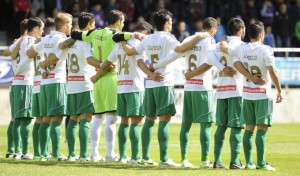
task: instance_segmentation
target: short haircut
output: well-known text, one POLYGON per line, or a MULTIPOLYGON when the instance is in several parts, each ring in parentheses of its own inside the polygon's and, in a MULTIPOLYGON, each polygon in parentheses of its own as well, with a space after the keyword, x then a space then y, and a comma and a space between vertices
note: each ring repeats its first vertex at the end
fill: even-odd
POLYGON ((27 22, 28 24, 28 19, 25 19, 21 21, 20 26, 20 31, 21 35, 24 35, 26 31, 27 29, 28 31, 27 22))
POLYGON ((245 24, 244 23, 241 19, 237 18, 231 18, 228 24, 228 27, 229 35, 236 35, 241 28, 245 28, 245 24))
POLYGON ((39 28, 41 27, 43 23, 41 19, 37 17, 33 17, 29 19, 27 23, 27 26, 28 32, 33 31, 33 30, 35 27, 39 27, 39 28))
POLYGON ((122 19, 122 17, 125 17, 124 13, 118 10, 114 10, 116 9, 112 10, 109 12, 107 20, 108 20, 108 25, 112 25, 116 23, 117 21, 122 19))
POLYGON ((136 32, 137 31, 147 30, 148 34, 154 33, 153 32, 153 26, 147 22, 142 22, 138 24, 136 28, 136 32))
POLYGON ((203 29, 208 30, 212 28, 213 28, 217 29, 219 25, 216 19, 211 17, 208 17, 204 19, 203 22, 203 29))
POLYGON ((262 22, 257 20, 258 21, 253 22, 255 23, 250 24, 249 28, 248 33, 250 39, 256 39, 262 31, 263 33, 264 31, 264 24, 262 22))
POLYGON ((95 19, 95 18, 93 14, 92 13, 82 12, 81 12, 78 19, 78 23, 79 27, 81 30, 85 28, 88 24, 96 20, 95 19))
POLYGON ((54 18, 47 18, 45 21, 45 28, 47 29, 51 28, 55 28, 55 25, 54 18))
POLYGON ((61 12, 56 15, 54 20, 55 24, 56 30, 60 30, 66 23, 72 22, 72 15, 68 13, 61 12))
POLYGON ((162 10, 157 11, 159 12, 155 12, 153 19, 154 23, 155 26, 158 31, 163 31, 165 23, 171 19, 172 19, 173 14, 169 11, 164 9, 162 10))

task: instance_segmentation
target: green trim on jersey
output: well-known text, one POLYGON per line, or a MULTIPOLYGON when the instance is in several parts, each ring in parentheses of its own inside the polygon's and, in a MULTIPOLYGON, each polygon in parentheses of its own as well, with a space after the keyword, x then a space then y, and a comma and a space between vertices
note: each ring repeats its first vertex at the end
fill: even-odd
POLYGON ((93 102, 94 102, 93 92, 91 91, 87 91, 83 92, 74 94, 68 94, 67 97, 67 104, 68 114, 72 116, 77 116, 84 113, 94 113, 95 111, 93 102))
POLYGON ((184 91, 184 102, 183 107, 182 122, 199 123, 207 122, 210 123, 214 122, 214 100, 213 91, 184 91))
POLYGON ((241 117, 242 107, 242 97, 234 97, 230 98, 222 99, 217 99, 216 116, 216 125, 219 126, 229 127, 244 128, 245 124, 245 122, 242 116, 241 117))
POLYGON ((11 92, 12 96, 11 97, 12 103, 11 101, 12 107, 12 117, 15 118, 21 118, 25 117, 28 118, 32 118, 32 92, 33 86, 31 85, 13 85, 11 88, 11 92))
POLYGON ((133 92, 129 93, 122 93, 117 95, 117 115, 123 117, 142 116, 144 116, 145 115, 143 106, 144 92, 133 92))
POLYGON ((144 103, 145 115, 148 117, 154 118, 161 115, 164 115, 171 114, 173 117, 176 113, 175 102, 175 97, 174 88, 171 86, 162 86, 164 87, 146 88, 145 91, 144 103))
POLYGON ((252 100, 248 100, 244 99, 243 101, 242 114, 245 120, 246 125, 266 125, 271 126, 272 124, 272 119, 273 105, 273 101, 272 99, 252 100))

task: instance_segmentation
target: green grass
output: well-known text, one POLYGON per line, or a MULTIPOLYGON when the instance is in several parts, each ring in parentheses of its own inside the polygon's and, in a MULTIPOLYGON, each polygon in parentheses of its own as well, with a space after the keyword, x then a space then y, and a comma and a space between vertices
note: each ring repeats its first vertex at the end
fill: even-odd
MULTIPOLYGON (((277 171, 273 172, 252 170, 253 171, 243 170, 217 170, 209 169, 203 170, 197 169, 165 168, 142 166, 123 165, 115 163, 81 163, 59 162, 47 162, 25 161, 16 161, 4 158, 6 151, 6 126, 0 126, 0 175, 24 175, 28 176, 33 175, 94 175, 126 175, 130 176, 135 175, 144 176, 149 175, 153 176, 168 175, 177 175, 175 176, 187 175, 191 176, 196 175, 222 175, 239 176, 244 175, 283 176, 300 175, 300 124, 276 124, 267 132, 267 144, 266 157, 268 162, 276 167, 277 171)), ((200 151, 201 151, 199 139, 199 125, 194 125, 191 130, 190 134, 189 149, 189 153, 188 155, 190 162, 196 166, 199 165, 200 159, 200 151)), ((180 163, 180 154, 179 137, 180 125, 174 125, 171 125, 171 135, 169 147, 169 157, 175 161, 180 163)), ((157 139, 157 127, 156 125, 153 136, 151 147, 151 155, 152 159, 158 162, 159 160, 159 151, 157 139)), ((228 165, 230 156, 229 149, 228 135, 227 134, 223 155, 223 163, 228 165)), ((105 151, 104 136, 102 131, 100 146, 99 150, 102 155, 105 155, 105 151)), ((62 137, 61 149, 63 154, 67 155, 67 146, 62 137)), ((213 134, 215 130, 215 126, 212 131, 210 158, 213 160, 213 134)), ((240 158, 244 163, 244 156, 242 151, 240 158)), ((128 142, 128 156, 130 156, 130 145, 128 142)), ((256 152, 253 153, 254 161, 256 161, 256 152)), ((117 144, 116 146, 116 153, 117 151, 117 144)))

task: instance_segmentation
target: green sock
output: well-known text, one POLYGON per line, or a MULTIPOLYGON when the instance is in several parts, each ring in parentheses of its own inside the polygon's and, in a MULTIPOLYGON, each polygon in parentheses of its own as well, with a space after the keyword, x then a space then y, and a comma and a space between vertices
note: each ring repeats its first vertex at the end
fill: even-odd
POLYGON ((76 138, 76 134, 78 123, 77 121, 70 119, 67 126, 67 130, 66 132, 68 148, 69 156, 74 157, 76 156, 75 147, 76 138))
POLYGON ((86 119, 82 119, 80 120, 79 131, 80 148, 80 157, 85 158, 89 157, 88 156, 88 147, 90 131, 90 121, 86 119))
POLYGON ((244 152, 245 156, 246 164, 250 164, 251 166, 253 163, 252 154, 252 150, 253 146, 252 148, 253 138, 253 132, 246 130, 245 130, 243 138, 243 144, 244 152))
POLYGON ((53 121, 51 124, 50 131, 50 135, 52 143, 52 153, 53 157, 59 157, 60 155, 60 147, 61 131, 61 124, 57 122, 53 121))
POLYGON ((14 146, 16 154, 17 152, 21 152, 21 136, 20 132, 21 124, 21 120, 19 119, 15 119, 15 121, 13 125, 13 134, 14 146))
POLYGON ((130 128, 130 132, 129 132, 131 144, 132 155, 132 159, 136 160, 140 159, 139 149, 141 136, 140 133, 141 133, 140 131, 141 125, 137 124, 131 124, 130 128))
POLYGON ((21 132, 22 148, 22 152, 23 154, 27 154, 29 153, 28 149, 29 150, 30 132, 30 128, 31 118, 22 118, 21 121, 21 127, 20 132, 21 132))
POLYGON ((181 159, 182 161, 187 159, 188 148, 189 132, 192 125, 193 124, 189 123, 182 122, 181 126, 180 135, 180 141, 181 155, 181 159))
POLYGON ((151 138, 152 136, 152 131, 154 124, 154 122, 150 120, 146 119, 142 129, 142 151, 143 159, 145 160, 149 160, 150 158, 149 151, 151 138))
POLYGON ((221 158, 222 154, 224 144, 225 134, 225 133, 227 129, 227 127, 223 126, 218 126, 214 135, 214 158, 216 163, 222 163, 222 156, 221 158))
POLYGON ((14 146, 13 133, 13 129, 14 121, 10 121, 7 131, 7 142, 8 148, 7 152, 10 153, 14 153, 14 146))
POLYGON ((33 128, 32 132, 33 144, 34 152, 34 156, 35 156, 39 157, 41 154, 40 144, 39 135, 39 129, 41 125, 42 124, 36 123, 35 122, 33 128))
POLYGON ((201 149, 201 161, 207 161, 209 160, 208 156, 209 157, 210 138, 211 127, 211 123, 204 122, 206 123, 201 123, 200 137, 201 149))
POLYGON ((230 162, 236 164, 240 164, 240 162, 239 157, 241 144, 242 140, 241 129, 239 128, 231 128, 230 135, 230 145, 231 157, 230 162))
POLYGON ((163 163, 164 162, 168 160, 168 151, 169 135, 169 122, 164 121, 160 121, 159 123, 158 130, 158 139, 160 151, 160 159, 163 163))
POLYGON ((126 150, 126 146, 128 135, 128 130, 129 126, 130 125, 121 123, 118 130, 118 140, 119 148, 120 158, 126 159, 127 157, 126 150))
POLYGON ((265 154, 266 138, 266 133, 268 133, 264 130, 258 129, 257 131, 256 138, 255 143, 256 141, 257 157, 257 165, 260 166, 264 166, 266 165, 265 154))
POLYGON ((39 135, 41 151, 41 155, 45 157, 47 157, 49 154, 49 150, 48 152, 49 148, 50 138, 50 124, 46 123, 47 122, 42 122, 39 130, 39 135))

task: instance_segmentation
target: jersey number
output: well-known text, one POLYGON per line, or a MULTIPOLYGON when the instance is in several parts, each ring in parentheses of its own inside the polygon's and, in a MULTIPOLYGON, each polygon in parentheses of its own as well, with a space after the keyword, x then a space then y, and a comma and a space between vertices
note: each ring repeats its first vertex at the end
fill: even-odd
POLYGON ((71 72, 72 73, 78 73, 80 69, 78 62, 78 58, 76 54, 72 53, 74 54, 69 55, 71 54, 68 54, 69 68, 69 69, 71 72))
MULTIPOLYGON (((261 78, 261 71, 259 67, 257 66, 250 66, 250 71, 249 68, 249 64, 246 62, 244 62, 244 64, 247 70, 253 75, 259 75, 257 76, 261 78)), ((250 81, 248 78, 246 81, 250 82, 250 81)))
MULTIPOLYGON (((48 59, 51 55, 55 55, 53 53, 49 53, 49 54, 48 56, 45 52, 44 54, 45 60, 49 60, 48 59)), ((53 71, 55 69, 56 65, 57 64, 54 64, 48 67, 50 71, 53 71)))
POLYGON ((123 68, 124 68, 124 75, 128 75, 129 73, 129 64, 127 59, 126 61, 126 55, 123 56, 123 61, 122 59, 122 55, 118 54, 117 56, 118 58, 120 67, 119 68, 119 75, 120 75, 123 68))
MULTIPOLYGON (((227 58, 224 56, 222 56, 220 60, 220 61, 226 68, 227 64, 227 58)), ((219 73, 219 77, 228 77, 228 75, 226 75, 224 71, 220 71, 219 73)))
POLYGON ((197 56, 195 54, 191 54, 193 55, 190 55, 188 60, 189 62, 188 61, 188 66, 189 70, 193 71, 193 69, 194 71, 197 67, 195 63, 196 60, 197 62, 197 56))
POLYGON ((34 64, 35 76, 41 75, 40 68, 40 66, 38 64, 38 60, 39 62, 41 58, 39 57, 41 56, 36 56, 34 59, 34 64))
POLYGON ((152 54, 151 57, 151 63, 155 63, 158 59, 159 61, 158 54, 152 54))

